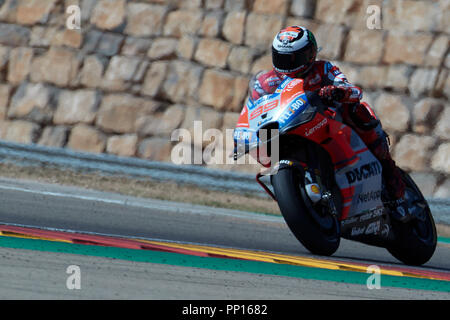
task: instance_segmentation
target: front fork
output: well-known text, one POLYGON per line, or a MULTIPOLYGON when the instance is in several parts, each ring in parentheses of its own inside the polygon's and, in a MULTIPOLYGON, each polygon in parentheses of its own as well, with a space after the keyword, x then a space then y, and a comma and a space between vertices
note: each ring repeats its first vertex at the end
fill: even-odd
POLYGON ((320 204, 328 208, 328 212, 333 216, 337 216, 338 214, 335 204, 333 200, 332 193, 325 188, 321 180, 320 170, 316 169, 313 171, 319 171, 313 173, 306 168, 304 172, 305 172, 305 190, 307 195, 313 204, 320 204))
POLYGON ((338 212, 332 197, 332 193, 324 188, 320 178, 320 174, 311 171, 318 171, 318 169, 315 170, 308 168, 307 164, 299 161, 287 160, 282 160, 272 168, 264 172, 261 172, 256 175, 256 180, 269 196, 275 201, 277 201, 275 194, 270 189, 261 179, 264 175, 272 175, 286 167, 296 167, 300 166, 305 174, 304 176, 305 180, 304 184, 304 188, 308 197, 314 205, 321 203, 320 204, 328 207, 330 214, 334 216, 338 216, 338 212))
POLYGON ((278 171, 283 169, 284 168, 294 166, 298 166, 300 165, 303 169, 307 167, 305 163, 294 161, 296 162, 289 160, 281 160, 272 167, 269 168, 263 172, 260 172, 256 174, 256 181, 274 201, 277 201, 275 194, 271 191, 269 187, 260 179, 264 176, 270 175, 269 176, 275 175, 278 171))

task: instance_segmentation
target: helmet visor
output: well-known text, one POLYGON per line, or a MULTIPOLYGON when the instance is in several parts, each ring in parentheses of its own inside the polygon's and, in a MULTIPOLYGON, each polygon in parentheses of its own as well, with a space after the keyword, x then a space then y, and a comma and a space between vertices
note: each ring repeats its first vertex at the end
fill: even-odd
POLYGON ((307 69, 315 59, 315 51, 313 45, 309 45, 305 47, 293 52, 281 52, 272 47, 272 61, 276 71, 283 73, 289 73, 293 72, 300 71, 307 69))

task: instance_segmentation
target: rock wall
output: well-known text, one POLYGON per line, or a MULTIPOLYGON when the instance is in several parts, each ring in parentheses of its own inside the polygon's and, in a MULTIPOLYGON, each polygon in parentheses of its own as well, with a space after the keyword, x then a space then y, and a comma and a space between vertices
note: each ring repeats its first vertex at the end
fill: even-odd
MULTIPOLYGON (((297 24, 306 26, 314 32, 322 50, 319 58, 335 61, 350 81, 364 88, 364 100, 372 105, 390 136, 394 158, 400 166, 411 172, 427 196, 450 197, 450 82, 449 78, 450 58, 448 52, 450 28, 450 4, 448 0, 405 0, 401 1, 359 0, 97 0, 2 0, 0 7, 0 138, 21 143, 71 148, 75 150, 170 161, 170 153, 176 142, 169 141, 172 131, 177 128, 193 129, 193 120, 203 120, 202 128, 232 129, 246 97, 248 81, 254 72, 271 68, 270 44, 276 32, 284 26, 297 24), (80 30, 69 30, 65 24, 72 15, 65 10, 72 5, 81 7, 80 30), (381 23, 374 29, 369 27, 377 8, 381 9, 381 23)), ((226 169, 248 170, 246 166, 225 166, 226 169)), ((205 148, 205 142, 194 142, 193 148, 205 148)))

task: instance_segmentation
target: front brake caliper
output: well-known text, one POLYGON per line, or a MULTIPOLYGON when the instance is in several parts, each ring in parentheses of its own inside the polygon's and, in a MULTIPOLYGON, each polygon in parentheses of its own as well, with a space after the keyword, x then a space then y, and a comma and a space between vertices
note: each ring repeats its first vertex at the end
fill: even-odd
POLYGON ((307 194, 311 201, 315 204, 322 200, 322 193, 319 184, 314 181, 309 171, 307 169, 305 172, 305 189, 307 194))
POLYGON ((330 209, 330 213, 334 216, 337 216, 338 214, 335 204, 333 200, 332 195, 329 191, 325 191, 323 195, 321 200, 324 205, 328 207, 330 209))

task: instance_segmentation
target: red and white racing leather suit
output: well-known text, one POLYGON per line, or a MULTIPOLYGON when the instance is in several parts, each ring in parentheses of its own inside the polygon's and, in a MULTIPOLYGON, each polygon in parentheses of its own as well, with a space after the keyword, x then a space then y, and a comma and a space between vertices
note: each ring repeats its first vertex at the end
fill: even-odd
MULTIPOLYGON (((309 72, 304 79, 304 89, 307 91, 315 91, 328 85, 343 86, 352 90, 352 94, 348 98, 347 103, 358 103, 362 97, 362 91, 359 87, 355 86, 348 82, 345 76, 338 68, 338 67, 327 61, 315 61, 309 72)), ((261 72, 256 75, 253 80, 253 88, 251 88, 251 96, 253 100, 255 100, 264 95, 273 93, 285 77, 283 74, 279 73, 273 69, 273 70, 266 72, 261 72)))
MULTIPOLYGON (((384 169, 389 192, 396 198, 402 197, 404 192, 404 185, 399 175, 398 169, 390 156, 388 144, 386 140, 386 134, 382 129, 381 124, 374 112, 366 102, 361 103, 362 94, 362 90, 349 82, 344 74, 331 62, 318 60, 314 62, 310 70, 304 78, 304 87, 305 91, 317 91, 324 87, 331 86, 345 89, 346 94, 339 102, 335 101, 330 106, 335 111, 341 113, 344 123, 352 127, 382 164, 384 169)), ((283 80, 285 76, 274 70, 265 72, 261 72, 254 76, 250 84, 250 96, 254 101, 264 95, 273 93, 283 80)))

